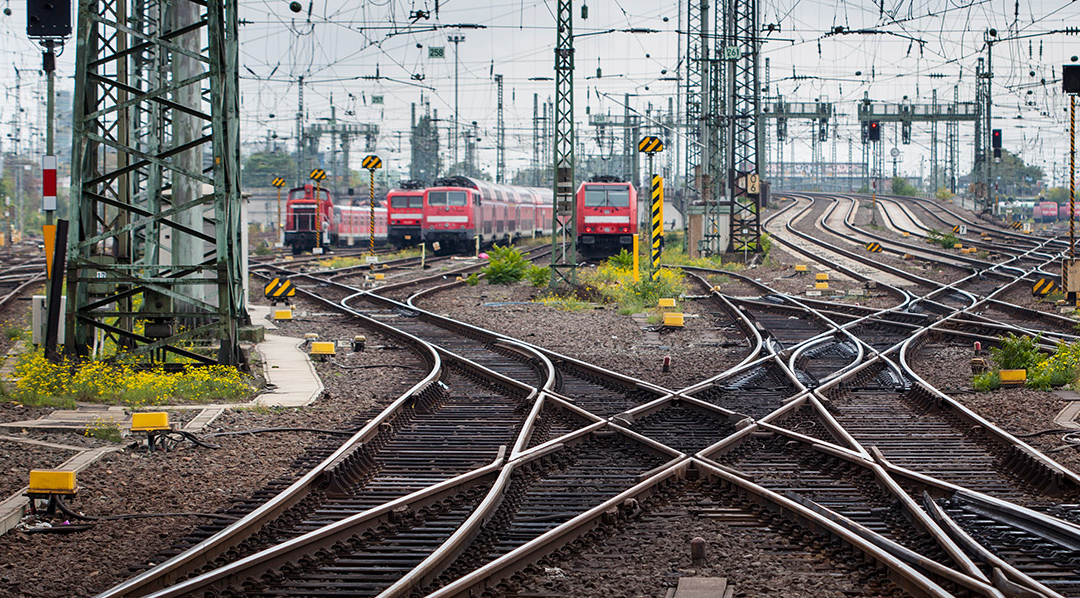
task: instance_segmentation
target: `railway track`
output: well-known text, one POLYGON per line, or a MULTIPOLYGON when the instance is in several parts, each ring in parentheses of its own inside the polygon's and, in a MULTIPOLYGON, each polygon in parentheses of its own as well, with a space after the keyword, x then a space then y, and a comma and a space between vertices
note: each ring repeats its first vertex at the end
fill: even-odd
MULTIPOLYGON (((835 565, 857 588, 833 579, 829 584, 855 595, 976 596, 1080 596, 1080 571, 1070 550, 1078 536, 1080 478, 924 383, 906 362, 931 334, 987 338, 999 330, 1024 330, 976 311, 1009 306, 994 299, 998 278, 1020 280, 1040 262, 1045 243, 1018 249, 1004 271, 1000 263, 970 264, 977 270, 1003 273, 992 282, 976 278, 962 288, 915 276, 909 288, 885 287, 897 304, 881 309, 780 296, 758 282, 743 282, 762 291, 761 299, 715 297, 753 345, 742 363, 683 390, 664 389, 417 309, 410 301, 400 302, 312 275, 320 300, 429 346, 441 365, 429 375, 427 403, 376 442, 371 439, 337 461, 360 464, 350 472, 322 476, 322 502, 242 558, 200 570, 199 575, 152 595, 175 596, 210 591, 250 596, 342 595, 395 596, 536 595, 544 569, 577 562, 579 551, 622 534, 642 543, 683 518, 761 540, 797 575, 818 576, 835 565)), ((868 278, 846 264, 825 263, 853 277, 868 278)), ((830 253, 852 259, 855 253, 830 245, 830 253)))

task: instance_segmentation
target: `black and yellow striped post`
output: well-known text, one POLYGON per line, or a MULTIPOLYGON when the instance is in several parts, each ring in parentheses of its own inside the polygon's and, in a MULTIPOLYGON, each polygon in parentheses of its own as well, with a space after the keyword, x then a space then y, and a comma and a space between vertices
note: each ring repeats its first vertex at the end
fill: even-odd
POLYGON ((310 174, 310 178, 316 182, 316 188, 314 197, 315 203, 315 232, 317 253, 322 253, 322 242, 323 228, 321 203, 320 199, 321 189, 321 181, 326 178, 326 174, 325 170, 319 169, 313 169, 310 174))
MULTIPOLYGON (((382 163, 380 158, 375 155, 368 155, 363 159, 362 166, 369 170, 369 254, 375 256, 375 212, 374 208, 375 186, 374 178, 375 174, 375 170, 381 168, 382 163)), ((372 264, 373 269, 375 264, 372 264)))
POLYGON ((280 177, 275 177, 272 181, 272 186, 277 187, 277 217, 278 239, 278 247, 284 247, 284 223, 282 219, 282 203, 281 201, 282 189, 286 182, 284 178, 280 177))
POLYGON ((663 203, 664 199, 663 186, 663 178, 658 175, 652 175, 652 188, 651 231, 652 253, 652 279, 657 281, 660 275, 660 262, 662 249, 663 229, 663 203))
MULTIPOLYGON (((1070 93, 1070 172, 1069 203, 1069 262, 1075 262, 1075 255, 1075 112, 1075 94, 1070 93)), ((1077 296, 1075 291, 1069 292, 1076 287, 1066 283, 1065 277, 1068 268, 1063 268, 1063 281, 1067 295, 1066 299, 1069 303, 1076 304, 1077 296)))
POLYGON ((651 253, 652 280, 658 280, 660 275, 660 264, 663 241, 663 178, 654 173, 653 158, 655 153, 663 151, 663 142, 659 137, 647 136, 641 139, 639 143, 639 151, 648 154, 648 170, 651 176, 651 253))

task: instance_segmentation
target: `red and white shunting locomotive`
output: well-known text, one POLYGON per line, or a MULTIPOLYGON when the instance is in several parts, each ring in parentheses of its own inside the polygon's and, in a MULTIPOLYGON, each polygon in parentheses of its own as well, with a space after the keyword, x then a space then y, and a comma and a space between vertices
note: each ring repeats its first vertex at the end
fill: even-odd
MULTIPOLYGON (((334 245, 362 245, 369 242, 371 214, 370 205, 335 206, 327 189, 319 189, 316 201, 316 186, 308 184, 290 190, 286 204, 286 214, 284 244, 290 248, 294 254, 310 250, 318 246, 323 247, 334 245)), ((374 212, 376 245, 387 241, 387 208, 376 205, 374 212)))
POLYGON ((615 177, 597 176, 581 184, 576 194, 577 212, 576 230, 578 251, 585 257, 606 257, 619 253, 622 248, 632 252, 633 237, 638 233, 638 200, 637 191, 631 183, 624 182, 615 177))
POLYGON ((421 234, 424 242, 434 244, 435 251, 447 253, 471 249, 477 241, 484 246, 494 243, 511 243, 520 238, 551 233, 552 191, 548 189, 499 185, 464 177, 454 176, 435 180, 432 186, 424 190, 421 234))

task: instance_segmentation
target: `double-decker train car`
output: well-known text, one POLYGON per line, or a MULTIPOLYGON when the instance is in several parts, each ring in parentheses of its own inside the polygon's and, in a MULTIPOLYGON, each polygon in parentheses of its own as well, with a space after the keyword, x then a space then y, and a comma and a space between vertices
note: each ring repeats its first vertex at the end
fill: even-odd
POLYGON ((632 184, 611 176, 596 176, 580 185, 576 193, 577 213, 576 230, 578 251, 585 257, 605 257, 617 254, 623 249, 632 251, 634 237, 638 230, 638 193, 632 184))
MULTIPOLYGON (((370 223, 371 219, 371 210, 368 204, 349 206, 334 206, 333 243, 345 246, 363 246, 369 244, 371 239, 370 223)), ((382 245, 388 242, 388 208, 377 205, 374 209, 374 241, 376 245, 382 245)))
MULTIPOLYGON (((324 247, 335 245, 362 245, 368 242, 370 234, 370 209, 368 205, 335 206, 327 189, 319 189, 316 201, 316 186, 308 184, 290 190, 286 204, 286 214, 284 243, 295 254, 311 250, 317 246, 324 247), (320 230, 323 237, 318 237, 320 230)), ((377 244, 384 244, 387 239, 387 208, 376 205, 375 210, 375 238, 377 244)))
POLYGON ((423 207, 424 183, 411 180, 401 182, 400 187, 387 192, 388 230, 387 239, 390 244, 398 248, 415 245, 421 242, 421 222, 423 215, 423 207))
POLYGON ((423 214, 421 232, 424 242, 437 243, 436 251, 447 253, 472 249, 478 240, 483 247, 494 243, 510 243, 519 238, 551 233, 552 193, 550 189, 498 185, 465 177, 455 176, 438 179, 424 191, 423 214))
MULTIPOLYGON (((1037 219, 1043 222, 1055 222, 1058 218, 1058 204, 1054 202, 1040 202, 1038 205, 1037 219)), ((1065 215, 1067 218, 1068 212, 1067 207, 1065 210, 1065 215)))

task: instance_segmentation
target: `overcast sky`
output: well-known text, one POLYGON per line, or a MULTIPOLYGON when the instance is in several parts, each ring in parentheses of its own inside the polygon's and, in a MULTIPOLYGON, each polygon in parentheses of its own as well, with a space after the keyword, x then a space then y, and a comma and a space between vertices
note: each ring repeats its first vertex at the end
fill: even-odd
MULTIPOLYGON (((460 49, 460 121, 477 121, 481 131, 481 160, 493 172, 495 129, 495 72, 504 75, 509 169, 526 167, 532 152, 532 93, 551 96, 554 82, 529 79, 552 76, 555 1, 432 0, 365 2, 334 0, 302 0, 302 13, 292 13, 286 0, 241 1, 242 133, 246 142, 262 139, 271 131, 291 140, 295 127, 298 76, 304 76, 308 122, 330 116, 331 97, 341 121, 377 123, 382 130, 377 151, 391 164, 401 164, 406 155, 410 104, 424 98, 447 120, 454 112, 454 52, 447 35, 464 34, 460 49), (445 47, 445 59, 427 58, 431 46, 445 47), (372 96, 384 96, 384 105, 372 105, 372 96), (483 28, 454 29, 455 23, 483 28)), ((1080 26, 1080 2, 1031 0, 957 1, 938 0, 829 2, 805 0, 763 0, 762 24, 778 23, 762 53, 769 58, 772 89, 794 102, 822 98, 839 104, 837 160, 847 161, 849 136, 859 134, 854 119, 855 103, 868 91, 872 100, 899 102, 904 96, 927 104, 934 88, 942 100, 950 100, 958 83, 961 101, 973 101, 975 59, 986 54, 984 31, 994 26, 1001 41, 994 46, 994 128, 1003 128, 1005 146, 1050 172, 1067 164, 1067 101, 1060 91, 1060 67, 1080 52, 1080 35, 1046 34, 1058 28, 1080 26), (826 35, 837 26, 870 32, 826 35)), ((649 102, 660 109, 674 94, 684 40, 684 5, 642 0, 588 0, 588 19, 581 20, 580 1, 574 2, 575 35, 633 28, 653 29, 656 33, 601 33, 576 39, 576 116, 581 122, 589 112, 621 114, 623 93, 634 93, 633 108, 643 111, 649 102)), ((37 119, 42 82, 39 51, 25 36, 25 3, 11 2, 12 16, 0 16, 0 76, 7 92, 0 116, 6 134, 13 115, 16 68, 21 71, 22 102, 29 120, 37 119)), ((917 176, 929 155, 929 130, 916 124, 912 146, 902 146, 902 171, 917 176)), ((789 124, 796 159, 809 159, 809 124, 789 124)), ((72 42, 58 63, 62 86, 70 88, 75 51, 72 42)), ((962 125, 962 170, 970 168, 972 126, 962 125)), ((885 129, 887 149, 893 146, 892 130, 885 129)), ((831 141, 825 155, 832 158, 831 141)))

